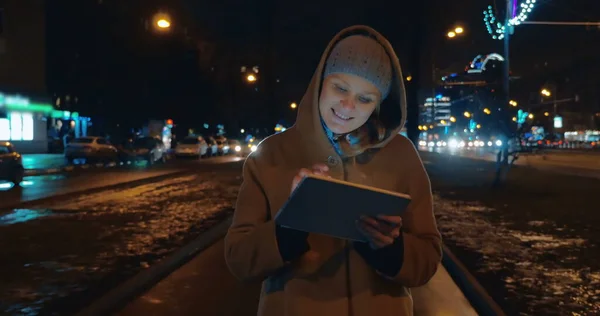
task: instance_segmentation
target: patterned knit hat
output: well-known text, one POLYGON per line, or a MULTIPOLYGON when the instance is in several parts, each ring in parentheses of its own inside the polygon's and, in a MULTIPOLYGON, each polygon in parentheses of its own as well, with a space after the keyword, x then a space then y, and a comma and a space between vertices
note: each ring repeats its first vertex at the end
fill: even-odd
POLYGON ((392 76, 391 62, 383 46, 374 39, 363 35, 354 35, 345 38, 338 42, 332 50, 326 62, 324 77, 336 73, 352 74, 361 77, 370 82, 378 88, 381 93, 383 100, 387 97, 390 91, 392 76))

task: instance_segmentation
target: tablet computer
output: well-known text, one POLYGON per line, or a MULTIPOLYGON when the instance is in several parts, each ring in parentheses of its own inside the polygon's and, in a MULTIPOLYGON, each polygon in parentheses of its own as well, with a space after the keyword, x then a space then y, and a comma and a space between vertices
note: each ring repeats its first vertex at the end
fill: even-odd
POLYGON ((356 222, 362 216, 371 216, 382 215, 401 216, 406 209, 411 199, 409 195, 353 183, 316 175, 309 175, 302 180, 275 217, 276 224, 285 227, 307 232, 327 235, 343 239, 359 241, 367 241, 358 230, 356 222))

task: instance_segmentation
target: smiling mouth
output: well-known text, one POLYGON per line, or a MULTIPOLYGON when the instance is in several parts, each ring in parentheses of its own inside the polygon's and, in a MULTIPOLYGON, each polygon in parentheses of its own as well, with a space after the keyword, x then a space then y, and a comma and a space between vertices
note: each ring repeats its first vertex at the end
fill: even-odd
POLYGON ((331 108, 333 114, 340 119, 347 121, 353 119, 353 117, 345 116, 335 111, 336 110, 332 108, 332 110, 331 108))

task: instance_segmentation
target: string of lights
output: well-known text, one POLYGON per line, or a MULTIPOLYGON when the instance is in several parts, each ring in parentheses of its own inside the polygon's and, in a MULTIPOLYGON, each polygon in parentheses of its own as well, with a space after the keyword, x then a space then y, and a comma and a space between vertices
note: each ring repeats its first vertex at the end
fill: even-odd
MULTIPOLYGON (((500 40, 504 38, 504 35, 507 30, 507 26, 496 17, 496 13, 493 6, 489 5, 487 9, 483 12, 484 16, 484 21, 486 28, 488 32, 492 37, 494 39, 500 40)), ((525 0, 520 2, 520 9, 517 13, 517 1, 515 1, 515 5, 513 8, 513 14, 511 18, 508 23, 509 28, 519 25, 527 19, 529 14, 531 13, 535 6, 537 0, 525 0)))

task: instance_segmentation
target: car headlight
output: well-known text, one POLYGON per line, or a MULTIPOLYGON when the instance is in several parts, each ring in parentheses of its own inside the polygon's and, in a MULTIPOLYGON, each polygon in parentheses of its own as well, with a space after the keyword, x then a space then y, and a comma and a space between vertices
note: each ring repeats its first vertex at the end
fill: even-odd
POLYGON ((224 150, 228 150, 231 148, 228 146, 224 146, 223 148, 224 150))
POLYGON ((256 145, 252 145, 250 149, 251 149, 252 152, 255 152, 257 150, 257 146, 256 145))
POLYGON ((241 146, 237 145, 236 147, 235 145, 235 151, 237 152, 241 151, 241 146))

